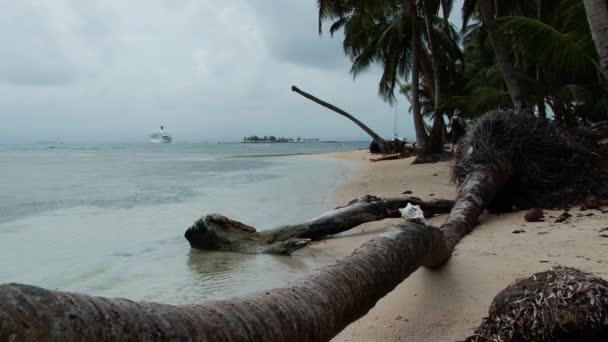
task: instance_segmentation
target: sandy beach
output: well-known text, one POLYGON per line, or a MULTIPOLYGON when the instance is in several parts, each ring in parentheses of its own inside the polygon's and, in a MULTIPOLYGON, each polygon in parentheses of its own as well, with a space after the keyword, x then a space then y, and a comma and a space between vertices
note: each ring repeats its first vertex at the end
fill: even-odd
MULTIPOLYGON (((481 225, 459 243, 451 260, 439 270, 419 269, 379 302, 368 314, 349 326, 336 337, 333 341, 456 341, 470 335, 486 314, 493 297, 502 289, 517 279, 558 265, 576 267, 608 279, 608 238, 602 235, 608 234, 608 214, 597 210, 582 211, 574 207, 571 211, 572 218, 562 223, 553 223, 561 211, 545 211, 545 222, 527 223, 524 219, 524 212, 498 215, 485 215, 480 218, 481 225)), ((329 153, 327 156, 355 162, 359 166, 352 178, 338 189, 335 195, 335 205, 342 205, 353 199, 367 194, 382 196, 401 196, 404 191, 412 191, 412 195, 424 199, 441 198, 454 199, 456 188, 450 184, 449 162, 423 165, 411 165, 412 158, 374 163, 367 160, 370 156, 367 151, 329 153)), ((364 243, 401 219, 390 219, 363 225, 341 236, 316 243, 309 247, 314 251, 330 254, 339 258, 347 255, 364 243)), ((439 225, 446 219, 445 215, 432 218, 430 224, 439 225)))

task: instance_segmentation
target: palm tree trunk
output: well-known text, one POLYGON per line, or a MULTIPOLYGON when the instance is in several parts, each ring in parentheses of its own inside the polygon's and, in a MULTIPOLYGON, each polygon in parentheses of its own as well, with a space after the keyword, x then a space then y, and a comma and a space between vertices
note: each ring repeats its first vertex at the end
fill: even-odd
POLYGON ((515 71, 510 59, 505 37, 503 33, 498 30, 494 21, 494 15, 495 9, 491 1, 492 0, 478 0, 477 2, 479 14, 488 33, 499 65, 502 71, 503 77, 516 111, 520 113, 526 108, 522 95, 523 93, 515 77, 515 71))
POLYGON ((446 33, 448 32, 447 29, 447 28, 449 24, 449 15, 447 5, 447 1, 445 0, 441 0, 441 4, 443 16, 444 22, 445 20, 445 25, 446 33))
POLYGON ((403 10, 409 7, 409 13, 411 21, 412 43, 413 56, 412 65, 412 112, 417 142, 421 147, 425 146, 428 141, 428 135, 426 131, 420 108, 419 83, 420 71, 420 39, 418 27, 418 17, 417 13, 416 0, 403 0, 403 10))
POLYGON ((350 256, 343 259, 339 263, 319 270, 291 286, 259 292, 223 301, 212 301, 195 305, 172 305, 103 298, 49 290, 20 284, 0 285, 0 340, 5 341, 158 341, 162 340, 173 341, 328 341, 351 323, 364 315, 384 296, 428 260, 429 253, 437 250, 437 244, 443 240, 440 229, 409 223, 395 227, 379 237, 365 244, 350 256))
POLYGON ((424 14, 425 27, 429 42, 429 47, 431 58, 431 66, 433 77, 433 93, 435 118, 433 124, 426 146, 423 147, 414 163, 435 162, 444 159, 443 152, 443 130, 444 126, 443 115, 440 111, 441 90, 440 67, 440 63, 437 57, 438 55, 433 35, 433 19, 427 5, 427 1, 422 1, 424 14))
POLYGON ((434 85, 434 108, 436 115, 438 110, 441 96, 440 77, 438 56, 434 42, 432 26, 433 19, 432 19, 428 9, 427 2, 423 0, 424 20, 428 38, 432 64, 434 85))
POLYGON ((375 132, 367 126, 350 114, 339 108, 335 106, 301 90, 297 86, 292 86, 291 90, 314 102, 315 102, 337 113, 349 119, 366 132, 378 145, 382 153, 392 153, 386 141, 382 138, 375 132))
POLYGON ((608 80, 608 5, 606 0, 584 0, 585 9, 587 14, 587 19, 590 27, 597 51, 601 68, 601 70, 605 80, 608 80))

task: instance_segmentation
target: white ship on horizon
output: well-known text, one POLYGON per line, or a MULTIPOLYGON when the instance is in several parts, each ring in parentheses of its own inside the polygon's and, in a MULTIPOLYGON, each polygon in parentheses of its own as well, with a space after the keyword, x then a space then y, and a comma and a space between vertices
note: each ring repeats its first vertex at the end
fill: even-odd
POLYGON ((160 130, 153 132, 149 137, 149 142, 154 143, 171 143, 172 139, 172 137, 164 131, 164 126, 160 126, 160 130))

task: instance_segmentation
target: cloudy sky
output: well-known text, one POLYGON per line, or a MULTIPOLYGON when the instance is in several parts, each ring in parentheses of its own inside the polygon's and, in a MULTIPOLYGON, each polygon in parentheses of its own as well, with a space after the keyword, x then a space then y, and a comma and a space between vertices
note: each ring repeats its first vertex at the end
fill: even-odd
MULTIPOLYGON (((378 70, 371 70, 354 81, 348 71, 350 62, 343 55, 340 37, 318 36, 315 0, 48 0, 0 0, 0 116, 3 128, 0 143, 24 143, 45 140, 61 140, 66 142, 143 141, 149 133, 163 123, 178 141, 237 140, 248 134, 314 137, 325 139, 368 139, 363 132, 349 121, 291 92, 289 87, 294 84, 353 113, 384 136, 393 136, 394 110, 377 97, 378 70)), ((413 138, 409 104, 403 100, 398 105, 400 134, 413 138)))

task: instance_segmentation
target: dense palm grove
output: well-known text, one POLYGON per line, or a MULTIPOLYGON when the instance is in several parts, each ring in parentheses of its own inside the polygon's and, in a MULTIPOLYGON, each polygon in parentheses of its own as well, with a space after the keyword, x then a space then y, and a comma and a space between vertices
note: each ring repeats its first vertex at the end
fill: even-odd
POLYGON ((604 29, 608 18, 593 7, 607 7, 601 0, 521 0, 509 1, 487 0, 374 0, 318 0, 320 33, 327 29, 332 35, 340 30, 344 32, 343 49, 352 62, 351 71, 355 77, 375 63, 382 67, 378 90, 381 97, 391 103, 401 95, 410 102, 417 139, 424 153, 441 153, 446 130, 445 121, 456 115, 473 120, 489 110, 511 108, 517 113, 526 113, 551 120, 564 127, 585 126, 608 119, 605 72, 607 54, 602 51, 606 46, 604 29), (448 20, 453 11, 461 11, 463 26, 458 28, 448 20))

